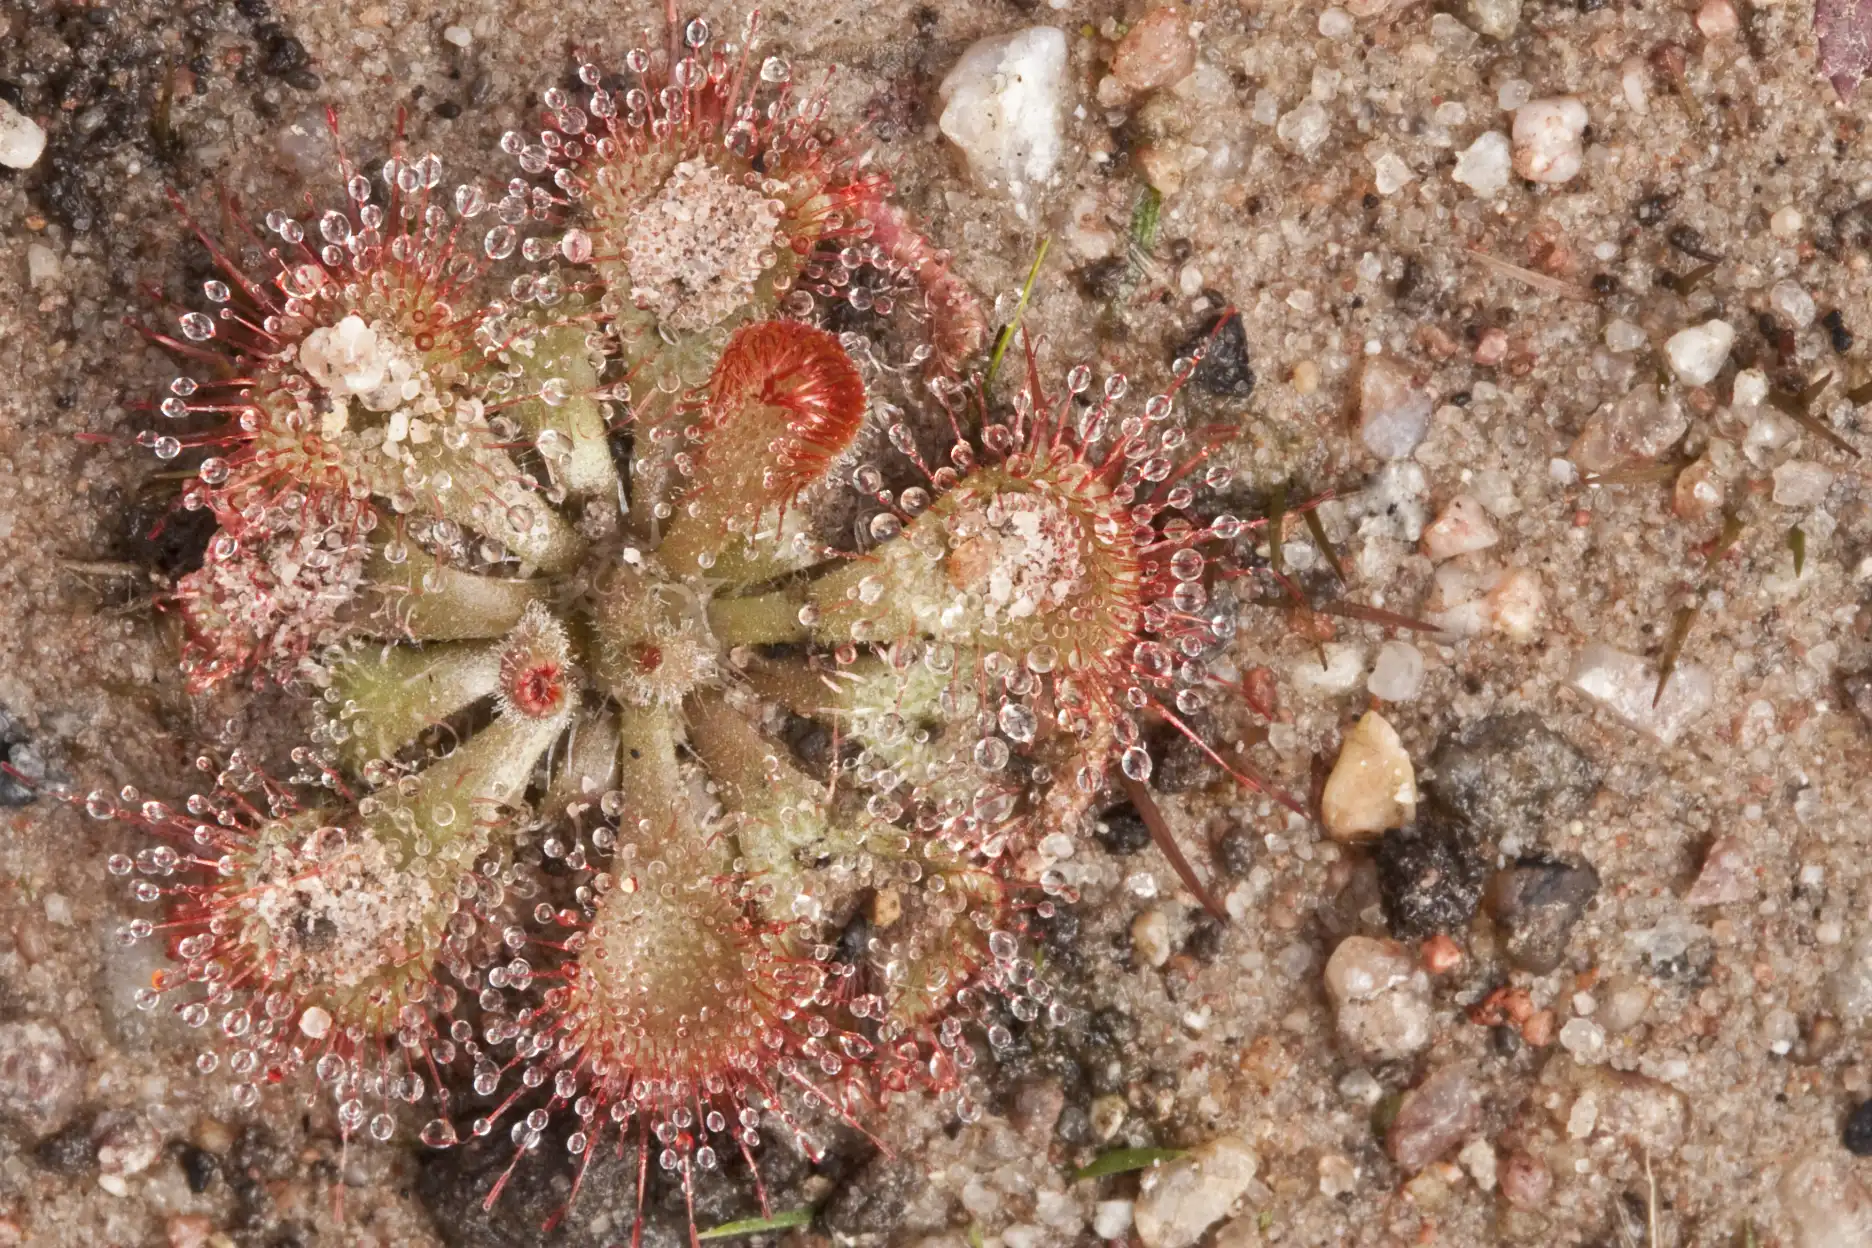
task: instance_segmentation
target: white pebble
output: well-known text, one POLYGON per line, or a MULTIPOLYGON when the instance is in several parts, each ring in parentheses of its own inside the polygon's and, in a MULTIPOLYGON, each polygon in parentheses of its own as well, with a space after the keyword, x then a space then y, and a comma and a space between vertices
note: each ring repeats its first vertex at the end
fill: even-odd
POLYGON ((1339 943, 1328 960, 1324 973, 1325 988, 1333 1006, 1335 1031, 1346 1050, 1358 1060, 1393 1061, 1411 1056, 1430 1044, 1432 1028, 1431 990, 1428 975, 1417 967, 1410 951, 1396 941, 1351 935, 1339 943))
POLYGON ((1487 619, 1497 631, 1518 642, 1531 641, 1538 631, 1544 607, 1544 593, 1538 576, 1527 568, 1514 568, 1507 571, 1496 585, 1488 592, 1483 601, 1487 619))
POLYGON ((1405 458, 1420 444, 1427 433, 1433 409, 1432 397, 1415 386, 1410 370, 1388 359, 1378 358, 1367 361, 1362 373, 1360 391, 1360 432, 1362 442, 1369 451, 1383 459, 1393 460, 1405 458))
POLYGON ((1495 467, 1478 472, 1474 479, 1472 492, 1474 496, 1492 516, 1502 519, 1518 514, 1523 508, 1515 492, 1514 484, 1515 478, 1507 471, 1495 467))
POLYGON ((1299 690, 1312 691, 1329 696, 1345 693, 1355 687, 1364 670, 1363 659, 1358 647, 1345 643, 1328 643, 1324 646, 1326 663, 1323 668, 1316 653, 1294 661, 1289 677, 1299 690))
POLYGON ((1648 340, 1644 330, 1634 323, 1620 319, 1615 319, 1607 324, 1604 333, 1604 340, 1608 348, 1616 352, 1627 353, 1634 352, 1644 347, 1648 340))
POLYGON ((1366 686, 1373 697, 1392 702, 1407 702, 1415 699, 1421 688, 1425 665, 1422 654, 1408 642, 1393 639, 1380 648, 1366 686))
POLYGON ((1739 27, 1739 19, 1735 8, 1729 0, 1706 0, 1697 12, 1695 20, 1699 30, 1705 37, 1711 39, 1726 38, 1735 34, 1739 27))
POLYGON ((40 243, 31 243, 27 249, 27 261, 29 285, 34 288, 51 284, 58 279, 61 269, 58 255, 52 248, 40 243))
POLYGON ((1649 115, 1649 92, 1652 69, 1642 57, 1627 57, 1620 67, 1620 78, 1622 93, 1628 106, 1640 116, 1649 115))
POLYGON ((1523 4, 1521 0, 1466 0, 1463 9, 1470 22, 1480 33, 1498 41, 1504 41, 1512 37, 1521 22, 1523 4))
POLYGON ((1458 495, 1448 502, 1439 516, 1423 533, 1423 553, 1433 561, 1440 561, 1491 547, 1499 541, 1499 534, 1480 502, 1470 495, 1458 495))
POLYGON ((1532 97, 1533 86, 1524 79, 1513 78, 1501 83, 1497 93, 1497 104, 1502 111, 1513 112, 1527 103, 1532 97))
POLYGON ((1735 378, 1732 389, 1732 407, 1745 410, 1759 407, 1767 398, 1769 391, 1768 378, 1762 370, 1750 368, 1740 371, 1735 378))
POLYGON ((0 166, 16 169, 30 168, 38 161, 46 145, 46 133, 36 122, 20 113, 5 100, 0 100, 0 166))
POLYGON ((73 915, 70 900, 61 893, 53 892, 46 894, 43 900, 43 909, 46 919, 53 924, 69 927, 73 925, 73 915))
POLYGON ((1459 155, 1452 176, 1453 180, 1468 187, 1479 196, 1490 199, 1508 186, 1512 165, 1512 150, 1508 136, 1498 131, 1489 131, 1480 135, 1459 155))
POLYGON ((1669 745, 1710 708, 1714 698, 1714 681, 1708 669, 1694 662, 1679 662, 1659 698, 1657 694, 1658 668, 1641 657, 1622 652, 1596 641, 1585 646, 1576 658, 1568 678, 1570 684, 1605 707, 1622 722, 1669 745))
POLYGON ((1794 460, 1779 465, 1773 472, 1774 485, 1773 498, 1775 503, 1782 506, 1802 508, 1816 506, 1823 501, 1834 480, 1834 472, 1822 464, 1811 461, 1794 460))
POLYGON ((1133 1224, 1133 1202, 1126 1200, 1099 1201, 1095 1206, 1092 1224, 1093 1232, 1100 1238, 1106 1240, 1120 1240, 1125 1238, 1133 1224))
POLYGON ((1318 1187, 1321 1194, 1330 1198, 1339 1196, 1355 1190, 1359 1174, 1357 1167, 1342 1154, 1329 1152, 1321 1155, 1317 1164, 1318 1176, 1318 1187))
POLYGON ((1159 969, 1167 963, 1172 953, 1171 923, 1167 914, 1159 907, 1153 907, 1142 912, 1133 920, 1130 933, 1134 955, 1141 965, 1159 969))
POLYGON ((1515 110, 1513 127, 1514 167, 1517 173, 1531 181, 1549 184, 1566 183, 1579 173, 1583 159, 1583 133, 1589 121, 1588 111, 1581 102, 1571 96, 1531 100, 1515 110))
POLYGON ((468 48, 474 39, 471 29, 461 25, 451 25, 444 29, 442 37, 448 43, 459 48, 468 48))
POLYGON ((1775 312, 1786 319, 1793 328, 1804 329, 1813 323, 1817 310, 1815 300, 1799 283, 1792 280, 1781 280, 1770 291, 1770 303, 1775 312))
POLYGON ((1379 193, 1386 196, 1392 195, 1415 178, 1415 174, 1399 156, 1387 151, 1373 161, 1375 186, 1379 193))
POLYGON ((1791 205, 1785 205, 1775 211, 1770 220, 1770 230, 1777 238, 1791 238, 1798 235, 1805 223, 1800 211, 1791 205))
POLYGON ((1062 117, 1067 86, 1067 39, 1058 28, 1039 26, 979 40, 968 48, 937 89, 944 106, 938 125, 944 135, 962 149, 974 174, 987 184, 1001 189, 1017 199, 1052 176, 1062 151, 1062 117))
POLYGON ((1432 38, 1437 45, 1452 52, 1466 51, 1479 42, 1479 35, 1450 14, 1440 12, 1432 15, 1429 25, 1432 38))
POLYGON ((1320 16, 1317 27, 1319 34, 1327 38, 1336 40, 1344 38, 1351 34, 1354 28, 1353 18, 1343 9, 1335 6, 1327 8, 1320 16))
POLYGON ((1603 1058, 1605 1046, 1605 1030, 1597 1024, 1583 1018, 1573 1018, 1561 1027, 1559 1035, 1560 1044, 1581 1063, 1595 1063, 1603 1058))
POLYGON ((1142 1175, 1134 1215, 1138 1239, 1148 1248, 1190 1248, 1211 1225, 1223 1218, 1252 1182, 1258 1167, 1258 1157, 1241 1138, 1227 1134, 1199 1146, 1180 1159, 1155 1166, 1142 1175))
POLYGON ((1469 1172, 1479 1188, 1484 1191, 1493 1190, 1497 1179, 1498 1165, 1495 1150, 1485 1138, 1478 1137, 1469 1141, 1457 1155, 1457 1162, 1469 1172))
POLYGON ((1318 154, 1330 133, 1331 123, 1325 108, 1315 100, 1309 100, 1280 117, 1276 125, 1276 134, 1281 143, 1295 154, 1309 160, 1318 154))
POLYGON ((1721 319, 1713 319, 1703 324, 1687 328, 1673 335, 1666 343, 1666 354, 1673 372, 1687 385, 1696 386, 1706 385, 1719 374, 1735 340, 1735 331, 1731 325, 1721 319))

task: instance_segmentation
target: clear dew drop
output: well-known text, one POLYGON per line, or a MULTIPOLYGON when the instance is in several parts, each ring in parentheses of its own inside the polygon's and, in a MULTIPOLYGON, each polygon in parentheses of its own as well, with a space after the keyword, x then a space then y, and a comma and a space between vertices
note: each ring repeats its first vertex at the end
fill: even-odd
POLYGON ((518 235, 511 225, 502 224, 494 227, 488 231, 483 240, 485 253, 490 259, 497 260, 505 259, 513 254, 518 241, 518 235))
POLYGON ((1036 728, 1036 718, 1032 710, 1022 702, 1008 702, 999 710, 998 721, 1001 731, 1013 741, 1024 744, 1033 741, 1036 728))
POLYGON ((1148 780, 1152 774, 1153 766, 1149 753, 1142 746, 1134 745, 1126 749, 1121 756, 1120 765, 1125 776, 1140 783, 1148 780))

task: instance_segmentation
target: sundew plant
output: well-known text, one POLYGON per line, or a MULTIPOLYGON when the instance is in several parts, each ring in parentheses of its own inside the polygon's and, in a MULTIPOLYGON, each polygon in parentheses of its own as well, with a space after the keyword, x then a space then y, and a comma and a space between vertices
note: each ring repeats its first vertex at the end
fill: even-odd
POLYGON ((545 125, 501 140, 518 169, 503 188, 449 184, 441 157, 399 150, 369 171, 344 156, 326 206, 299 217, 274 210, 237 238, 202 237, 220 273, 144 331, 181 363, 140 442, 195 469, 177 504, 215 519, 205 563, 174 591, 190 688, 276 682, 306 706, 304 742, 277 776, 246 750, 202 761, 199 791, 179 801, 92 792, 90 813, 139 825, 146 843, 109 863, 149 908, 124 939, 161 941, 172 962, 138 998, 203 1032, 199 1069, 232 1078, 245 1105, 276 1082, 320 1089, 346 1138, 390 1139, 408 1121, 432 1148, 504 1132, 516 1166, 558 1152, 580 1182, 598 1150, 615 1147, 692 1185, 779 1130, 811 1152, 821 1123, 866 1129, 890 1096, 933 1094, 967 1120, 977 1046, 1062 1009, 1026 948, 1027 922, 1070 894, 1033 850, 1117 791, 1148 805, 1149 732, 1167 725, 1244 783, 1266 787, 1239 753, 1226 760, 1196 730, 1236 621, 1234 580, 1263 570, 1245 550, 1267 523, 1201 509, 1229 480, 1177 409, 1203 348, 1177 361, 1167 390, 1146 396, 1081 366, 1050 382, 1022 346, 992 388, 984 314, 891 199, 892 185, 838 137, 821 90, 795 90, 787 63, 672 17, 666 41, 544 93, 545 125), (862 911, 865 942, 849 957, 839 937, 862 911))

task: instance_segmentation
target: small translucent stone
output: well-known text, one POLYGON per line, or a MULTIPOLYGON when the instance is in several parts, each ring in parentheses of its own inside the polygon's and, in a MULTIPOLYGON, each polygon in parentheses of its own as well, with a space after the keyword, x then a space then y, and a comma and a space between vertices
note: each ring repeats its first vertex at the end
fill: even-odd
POLYGON ((1699 31, 1708 39, 1721 39, 1733 36, 1740 27, 1738 14, 1731 0, 1705 0, 1697 11, 1695 19, 1699 31))
POLYGON ((1294 661, 1290 671, 1291 680, 1302 691, 1309 691, 1328 696, 1344 693, 1355 688, 1364 672, 1363 655, 1357 647, 1347 643, 1326 643, 1324 666, 1317 654, 1309 654, 1294 661))
POLYGON ((1466 0, 1463 6, 1463 14, 1479 33, 1498 41, 1506 40, 1513 36, 1522 21, 1522 0, 1466 0))
POLYGON ((1568 458, 1583 469, 1594 472, 1606 472, 1653 459, 1675 444, 1688 428, 1688 417, 1674 394, 1660 398, 1657 385, 1643 381, 1620 398, 1601 405, 1588 420, 1584 429, 1569 450, 1568 458))
POLYGON ((1583 134, 1590 120, 1585 106, 1571 96, 1528 101, 1516 109, 1512 131, 1515 172, 1531 181, 1549 184, 1568 182, 1579 173, 1583 162, 1583 134))
POLYGON ((1103 1200, 1094 1205, 1092 1227, 1094 1234, 1104 1241, 1123 1241, 1133 1224, 1134 1204, 1129 1200, 1103 1200))
POLYGON ((1326 990, 1333 1006, 1336 1031, 1343 1046, 1360 1060, 1382 1062, 1406 1059, 1428 1046, 1432 1033, 1432 995, 1428 975, 1418 968, 1409 951, 1396 941, 1353 935, 1340 942, 1327 961, 1324 974, 1326 990))
POLYGON ((27 169, 37 163, 46 146, 47 138, 45 130, 30 118, 23 115, 5 100, 0 100, 0 165, 12 169, 27 169))
POLYGON ((1197 1146, 1184 1156, 1144 1171, 1134 1212, 1136 1235, 1147 1248, 1185 1248, 1198 1242, 1208 1228, 1225 1217, 1254 1181, 1259 1159, 1246 1142, 1234 1135, 1224 1135, 1197 1146))
POLYGON ((1654 737, 1667 745, 1673 744, 1688 727, 1708 711, 1714 699, 1714 680, 1707 669, 1696 663, 1679 661, 1661 695, 1657 696, 1658 674, 1656 666, 1637 656, 1622 652, 1596 641, 1584 647, 1575 661, 1568 682, 1601 704, 1629 726, 1654 737))
POLYGON ((1321 1155, 1317 1164, 1318 1178, 1318 1188, 1321 1194, 1330 1198, 1348 1194, 1356 1189, 1359 1173, 1358 1169, 1345 1155, 1335 1152, 1328 1152, 1321 1155))
POLYGON ((1560 1045, 1581 1062, 1596 1062, 1602 1059, 1605 1046, 1605 1033, 1602 1027, 1589 1019, 1575 1017, 1561 1027, 1559 1037, 1560 1045))
POLYGON ((938 122, 942 134, 961 149, 977 179, 1018 199, 1051 177, 1064 147, 1062 130, 1067 81, 1067 38, 1060 29, 1037 26, 983 39, 969 46, 938 88, 944 107, 938 122))
POLYGON ((1281 143, 1295 154, 1310 160, 1319 153, 1330 133, 1331 121, 1326 109, 1317 101, 1308 100, 1289 112, 1280 116, 1276 124, 1276 134, 1281 143))
POLYGON ((1482 1088, 1472 1072, 1464 1064, 1441 1067, 1405 1095, 1385 1140, 1386 1148, 1400 1168, 1407 1172, 1417 1172, 1447 1154, 1481 1125, 1483 1102, 1482 1088))
POLYGON ((1421 688, 1425 661, 1415 646, 1400 640, 1392 640, 1380 648, 1367 687, 1372 696, 1386 701, 1403 702, 1415 699, 1421 688))
POLYGON ((1435 521, 1425 529, 1422 541, 1425 555, 1435 562, 1489 548, 1499 542, 1499 534, 1482 505, 1474 497, 1464 494, 1452 498, 1435 521))
POLYGON ((61 267, 57 252, 44 244, 34 243, 27 246, 28 280, 33 289, 47 286, 57 281, 60 275, 61 267))
POLYGON ((1813 298, 1798 282, 1788 279, 1776 283, 1769 292, 1770 306, 1794 328, 1803 329, 1812 324, 1817 312, 1816 304, 1813 298))
POLYGON ((1737 837, 1721 837, 1712 844, 1706 853, 1696 881, 1684 897, 1685 906, 1725 905, 1752 898, 1758 889, 1745 843, 1737 837))
POLYGON ((1673 372, 1686 385, 1701 386, 1713 381, 1721 370, 1735 340, 1735 331, 1728 322, 1718 319, 1713 319, 1703 324, 1684 329, 1673 335, 1666 343, 1666 354, 1673 372))
POLYGON ((1773 473, 1774 486, 1773 499, 1776 504, 1788 507, 1813 507, 1823 502, 1835 478, 1835 473, 1824 465, 1814 461, 1792 460, 1778 466, 1773 473))
POLYGON ((1512 151, 1508 136, 1498 131, 1487 131, 1476 138, 1458 157, 1452 176, 1453 180, 1468 187, 1479 197, 1492 198, 1507 187, 1512 169, 1512 151))
POLYGON ((1114 51, 1111 63, 1112 75, 1126 89, 1133 92, 1151 91, 1176 83, 1195 69, 1197 50, 1195 41, 1190 34, 1191 15, 1176 4, 1166 4, 1154 8, 1129 29, 1114 51))
POLYGON ((1399 363, 1380 357, 1368 361, 1363 369, 1360 386, 1360 437, 1367 450, 1383 459, 1392 460, 1405 458, 1421 443, 1428 430, 1433 409, 1432 397, 1416 386, 1412 373, 1399 363))
POLYGON ((1375 187, 1380 194, 1388 196, 1395 193, 1415 178, 1415 173, 1397 154, 1386 151, 1373 161, 1375 187))
POLYGON ((1623 353, 1635 352, 1643 348, 1649 342, 1642 327, 1622 319, 1615 319, 1607 324, 1603 336, 1607 347, 1613 351, 1623 353))
POLYGON ((1168 916, 1162 907, 1152 907, 1138 914, 1131 924, 1130 932, 1133 954, 1139 965, 1152 968, 1161 968, 1167 963, 1173 951, 1172 926, 1168 916))

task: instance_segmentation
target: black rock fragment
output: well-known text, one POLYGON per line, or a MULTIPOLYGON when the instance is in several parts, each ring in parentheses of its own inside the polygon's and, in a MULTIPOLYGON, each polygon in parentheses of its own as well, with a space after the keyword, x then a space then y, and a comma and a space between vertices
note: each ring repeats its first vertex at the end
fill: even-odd
POLYGON ((1094 836, 1108 852, 1120 856, 1126 856, 1139 852, 1151 843, 1151 834, 1135 807, 1127 802, 1106 810, 1100 817, 1094 829, 1094 836))
POLYGON ((1481 897, 1484 864, 1466 827, 1449 813, 1427 808, 1411 826, 1387 832, 1377 845, 1374 857, 1378 872, 1380 900, 1390 934, 1401 940, 1421 940, 1439 932, 1457 933, 1468 927, 1481 897))
POLYGON ((1239 314, 1229 312, 1218 330, 1219 316, 1210 318, 1178 347, 1178 357, 1192 356, 1199 350, 1205 353, 1189 379, 1189 384, 1200 392, 1220 398, 1245 399, 1251 396, 1256 378, 1251 366, 1245 333, 1239 314))

